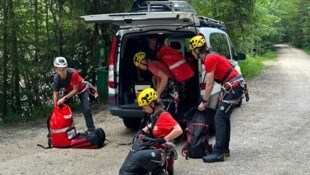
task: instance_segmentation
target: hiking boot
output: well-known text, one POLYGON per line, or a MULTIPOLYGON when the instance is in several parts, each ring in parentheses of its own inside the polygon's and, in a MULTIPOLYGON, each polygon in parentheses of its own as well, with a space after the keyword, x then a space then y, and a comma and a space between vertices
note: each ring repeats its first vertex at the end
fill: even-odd
POLYGON ((230 152, 229 148, 225 148, 227 149, 223 149, 223 153, 225 157, 229 157, 230 156, 230 152))
POLYGON ((224 161, 224 154, 212 153, 210 154, 209 154, 205 156, 202 158, 204 162, 208 163, 219 162, 224 161))

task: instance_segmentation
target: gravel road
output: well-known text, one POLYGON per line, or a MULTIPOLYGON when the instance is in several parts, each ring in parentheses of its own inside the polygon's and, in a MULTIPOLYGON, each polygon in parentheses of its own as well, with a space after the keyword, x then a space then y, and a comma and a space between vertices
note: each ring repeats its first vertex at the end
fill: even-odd
MULTIPOLYGON (((247 80, 250 90, 250 102, 244 103, 241 108, 236 108, 231 117, 232 125, 231 148, 231 156, 223 162, 209 164, 203 163, 201 159, 191 159, 187 160, 179 154, 179 158, 175 163, 175 175, 206 175, 210 174, 221 175, 231 174, 240 175, 246 174, 255 175, 265 174, 278 175, 296 174, 301 175, 310 174, 310 118, 308 118, 310 114, 310 90, 307 83, 310 78, 310 56, 300 50, 284 45, 276 45, 279 57, 274 61, 266 62, 268 66, 259 77, 247 80)), ((19 127, 0 128, 0 175, 37 175, 46 174, 69 175, 85 174, 92 175, 97 174, 116 175, 130 148, 129 144, 134 132, 124 127, 121 119, 111 116, 107 108, 103 107, 94 117, 97 127, 101 127, 105 130, 107 137, 111 142, 107 142, 103 148, 95 150, 75 149, 43 149, 37 146, 38 143, 46 145, 46 130, 44 120, 35 122, 29 127, 19 127)), ((86 130, 82 114, 75 114, 75 121, 78 130, 86 130)), ((185 143, 177 143, 178 154, 185 143)))

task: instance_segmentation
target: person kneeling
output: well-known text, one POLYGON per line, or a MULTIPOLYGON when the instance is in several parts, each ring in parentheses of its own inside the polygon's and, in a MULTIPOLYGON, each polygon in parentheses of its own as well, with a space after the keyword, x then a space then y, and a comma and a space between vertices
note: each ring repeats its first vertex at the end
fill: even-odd
POLYGON ((183 133, 183 131, 181 127, 168 111, 167 112, 160 108, 156 91, 152 88, 146 88, 139 94, 138 99, 138 103, 140 107, 142 107, 145 112, 150 115, 150 122, 135 136, 131 150, 128 155, 125 161, 120 170, 119 174, 141 174, 149 172, 152 172, 152 175, 159 175, 164 173, 166 168, 164 167, 171 167, 167 161, 166 154, 164 150, 166 142, 172 141, 183 133))

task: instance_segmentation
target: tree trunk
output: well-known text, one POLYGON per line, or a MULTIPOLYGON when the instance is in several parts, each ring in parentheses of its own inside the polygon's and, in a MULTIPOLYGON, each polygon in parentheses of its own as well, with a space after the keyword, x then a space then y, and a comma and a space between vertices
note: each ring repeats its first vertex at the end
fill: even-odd
POLYGON ((18 26, 15 18, 14 7, 12 1, 13 0, 9 0, 10 4, 10 9, 11 7, 10 14, 12 20, 11 22, 12 24, 10 29, 12 32, 12 47, 11 51, 13 67, 12 72, 12 79, 13 77, 12 83, 14 87, 13 86, 12 92, 13 90, 12 99, 12 105, 14 109, 13 111, 18 113, 20 114, 22 108, 21 107, 21 101, 20 82, 20 78, 19 55, 18 47, 17 34, 18 26))
POLYGON ((1 107, 1 113, 3 116, 7 114, 8 106, 7 104, 8 100, 7 101, 8 93, 8 69, 7 65, 9 60, 8 51, 8 46, 9 42, 8 40, 9 36, 8 23, 8 15, 9 17, 8 10, 8 5, 6 0, 3 1, 4 12, 3 27, 4 25, 3 32, 3 66, 1 66, 2 68, 3 79, 2 92, 2 99, 3 101, 1 107))
POLYGON ((63 8, 65 0, 58 0, 59 9, 58 14, 58 22, 57 33, 58 49, 58 56, 64 56, 63 49, 63 28, 64 12, 64 8, 63 8))
POLYGON ((38 9, 38 1, 36 0, 34 2, 34 26, 35 46, 34 61, 35 69, 35 73, 34 77, 35 77, 33 81, 34 81, 33 87, 35 100, 35 106, 39 106, 41 105, 40 100, 39 84, 40 78, 39 76, 41 71, 40 72, 40 67, 39 52, 40 54, 39 45, 39 29, 38 22, 39 24, 38 9))

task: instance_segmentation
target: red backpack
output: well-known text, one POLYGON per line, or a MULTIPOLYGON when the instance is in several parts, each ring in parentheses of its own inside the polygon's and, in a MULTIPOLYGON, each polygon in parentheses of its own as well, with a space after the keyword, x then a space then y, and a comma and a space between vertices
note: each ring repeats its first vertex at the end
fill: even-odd
POLYGON ((105 141, 105 133, 102 128, 98 128, 90 132, 86 132, 82 134, 77 132, 75 125, 74 125, 72 112, 69 106, 65 104, 61 106, 55 106, 53 112, 50 116, 47 121, 47 125, 49 133, 47 134, 48 140, 48 148, 38 144, 38 146, 48 149, 53 147, 62 148, 98 148, 102 147, 105 141))
POLYGON ((178 52, 174 49, 170 47, 163 45, 159 50, 157 53, 157 55, 158 59, 166 65, 170 70, 174 76, 175 79, 179 82, 183 82, 191 78, 194 74, 190 66, 183 57, 181 53, 178 52))
POLYGON ((69 106, 64 104, 60 108, 59 106, 55 106, 53 112, 50 117, 49 120, 48 125, 50 138, 51 140, 51 144, 55 147, 69 147, 71 143, 71 140, 76 137, 77 134, 75 126, 73 121, 73 117, 72 112, 69 106))

